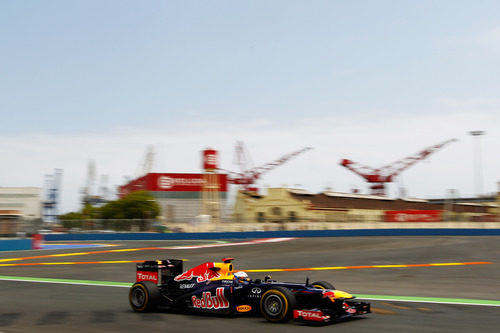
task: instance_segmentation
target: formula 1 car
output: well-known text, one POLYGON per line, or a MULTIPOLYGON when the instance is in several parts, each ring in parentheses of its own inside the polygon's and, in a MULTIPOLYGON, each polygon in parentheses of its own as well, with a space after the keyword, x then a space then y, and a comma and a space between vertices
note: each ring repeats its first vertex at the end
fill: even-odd
POLYGON ((148 312, 158 308, 203 313, 214 313, 230 315, 245 314, 253 314, 262 315, 268 322, 287 322, 293 318, 298 321, 314 323, 326 323, 372 312, 369 303, 354 301, 352 295, 334 288, 330 283, 323 281, 299 283, 278 282, 267 276, 263 279, 250 279, 245 273, 233 271, 232 258, 224 258, 221 263, 215 262, 207 262, 183 272, 183 260, 170 259, 138 263, 136 269, 136 281, 129 290, 129 303, 135 312, 148 312))

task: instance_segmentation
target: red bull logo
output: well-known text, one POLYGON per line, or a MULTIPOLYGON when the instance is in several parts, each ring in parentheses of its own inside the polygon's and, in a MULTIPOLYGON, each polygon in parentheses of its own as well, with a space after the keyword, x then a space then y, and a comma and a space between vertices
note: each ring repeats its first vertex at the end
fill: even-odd
POLYGON ((215 297, 209 292, 203 292, 202 297, 198 299, 196 296, 192 296, 192 304, 193 308, 210 309, 223 309, 229 307, 229 302, 224 294, 224 288, 217 288, 215 297))
POLYGON ((195 267, 179 275, 174 278, 175 281, 189 281, 196 277, 196 282, 200 283, 214 278, 220 277, 220 274, 216 271, 215 271, 210 268, 214 267, 214 263, 210 262, 211 263, 206 263, 195 267))

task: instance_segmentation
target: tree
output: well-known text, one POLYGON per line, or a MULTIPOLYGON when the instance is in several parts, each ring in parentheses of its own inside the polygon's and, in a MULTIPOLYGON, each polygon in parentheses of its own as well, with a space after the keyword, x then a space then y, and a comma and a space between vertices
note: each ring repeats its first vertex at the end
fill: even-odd
POLYGON ((154 197, 144 191, 138 191, 130 194, 124 198, 113 201, 110 202, 100 208, 100 217, 103 219, 147 219, 154 218, 159 215, 160 208, 154 197))
POLYGON ((144 231, 149 229, 149 219, 156 218, 159 214, 160 208, 154 197, 149 194, 145 191, 138 191, 130 194, 124 198, 108 202, 108 203, 101 207, 95 207, 89 204, 85 205, 80 212, 74 212, 58 216, 65 228, 78 228, 93 229, 94 225, 95 219, 99 219, 103 222, 101 226, 105 229, 124 230, 130 230, 131 226, 130 220, 142 220, 139 224, 140 230, 144 231))
POLYGON ((80 212, 71 212, 66 214, 58 216, 58 218, 64 228, 70 229, 73 228, 82 228, 83 226, 84 217, 82 213, 80 212))

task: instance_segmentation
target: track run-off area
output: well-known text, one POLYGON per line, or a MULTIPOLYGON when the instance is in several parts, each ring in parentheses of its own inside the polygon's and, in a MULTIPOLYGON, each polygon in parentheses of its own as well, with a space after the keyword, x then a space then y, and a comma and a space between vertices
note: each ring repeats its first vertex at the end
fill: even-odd
POLYGON ((167 330, 171 332, 210 331, 223 328, 243 332, 259 330, 274 331, 322 331, 338 329, 350 332, 384 332, 388 330, 411 332, 496 332, 500 324, 500 245, 498 236, 411 236, 405 237, 361 237, 281 238, 246 240, 184 240, 45 243, 45 250, 0 252, 0 284, 2 301, 0 307, 0 332, 93 332, 97 331, 122 332, 167 330), (271 324, 259 317, 242 317, 232 318, 159 312, 144 314, 133 313, 128 304, 128 289, 135 280, 135 263, 147 260, 175 258, 184 260, 185 270, 206 261, 219 261, 224 257, 234 257, 235 270, 244 270, 254 279, 270 274, 273 279, 290 282, 304 282, 306 278, 328 281, 338 288, 372 303, 372 314, 345 322, 318 327, 311 327, 292 322, 285 324, 271 324))

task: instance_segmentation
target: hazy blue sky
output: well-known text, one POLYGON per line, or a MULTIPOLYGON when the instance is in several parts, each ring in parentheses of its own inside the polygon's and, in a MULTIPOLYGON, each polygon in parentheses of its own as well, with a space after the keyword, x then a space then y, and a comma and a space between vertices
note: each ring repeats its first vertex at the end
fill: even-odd
POLYGON ((221 151, 221 167, 233 170, 232 157, 235 141, 244 140, 257 166, 303 146, 316 148, 264 176, 259 185, 299 186, 315 192, 328 187, 347 192, 356 187, 367 191, 362 179, 337 165, 343 157, 378 167, 455 136, 459 140, 406 172, 390 190, 396 196, 398 186, 405 186, 409 195, 419 197, 444 196, 449 189, 457 189, 461 195, 474 195, 473 141, 466 131, 480 129, 488 131, 482 139, 483 192, 496 192, 500 174, 500 65, 500 1, 491 1, 169 1, 7 1, 0 1, 0 148, 2 152, 0 186, 43 186, 44 176, 55 168, 64 168, 63 211, 78 209, 79 189, 84 186, 88 160, 95 160, 98 173, 109 175, 109 186, 121 185, 124 176, 133 176, 149 144, 156 146, 155 172, 200 172, 200 150, 209 146, 221 151))

